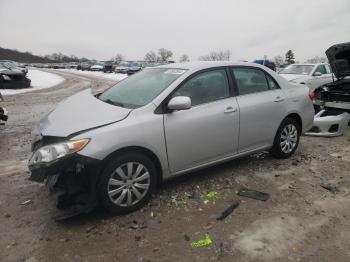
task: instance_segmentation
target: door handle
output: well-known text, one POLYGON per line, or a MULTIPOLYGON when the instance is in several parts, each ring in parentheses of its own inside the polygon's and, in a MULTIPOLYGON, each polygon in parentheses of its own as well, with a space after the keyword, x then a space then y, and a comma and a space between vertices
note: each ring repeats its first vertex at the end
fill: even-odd
POLYGON ((274 102, 279 103, 284 101, 284 99, 278 96, 277 96, 274 101, 274 102))
POLYGON ((230 106, 226 108, 224 112, 226 114, 230 113, 237 112, 237 108, 234 108, 230 106))

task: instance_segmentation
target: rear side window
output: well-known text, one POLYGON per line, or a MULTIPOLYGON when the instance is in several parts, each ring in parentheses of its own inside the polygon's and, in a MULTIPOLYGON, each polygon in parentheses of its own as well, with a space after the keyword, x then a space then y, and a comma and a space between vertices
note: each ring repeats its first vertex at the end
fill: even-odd
POLYGON ((229 97, 229 86, 227 77, 225 69, 219 69, 201 73, 195 76, 186 82, 174 93, 173 97, 178 96, 187 96, 191 98, 191 102, 193 106, 211 102, 229 97))
POLYGON ((279 87, 276 83, 272 78, 272 77, 266 74, 266 77, 268 82, 269 88, 270 90, 279 89, 279 87))
MULTIPOLYGON (((265 73, 260 70, 251 68, 231 68, 232 71, 236 81, 239 95, 243 95, 260 92, 266 91, 270 90, 267 82, 267 78, 265 77, 265 73)), ((273 81, 272 78, 271 81, 273 81)))

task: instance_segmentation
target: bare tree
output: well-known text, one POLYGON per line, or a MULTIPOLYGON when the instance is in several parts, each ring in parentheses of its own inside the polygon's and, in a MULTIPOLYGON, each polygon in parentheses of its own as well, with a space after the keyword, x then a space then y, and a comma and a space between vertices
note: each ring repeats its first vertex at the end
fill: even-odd
POLYGON ((314 57, 307 60, 306 59, 306 63, 325 63, 327 62, 327 58, 323 57, 316 56, 314 57))
POLYGON ((122 54, 118 53, 116 55, 112 60, 113 60, 119 64, 120 62, 124 60, 124 56, 122 54))
POLYGON ((189 62, 190 60, 188 55, 187 54, 183 54, 179 59, 179 62, 189 62))
POLYGON ((199 57, 199 60, 204 61, 229 61, 231 56, 231 52, 230 50, 226 50, 222 51, 223 50, 219 51, 213 51, 206 55, 199 57))
POLYGON ((153 63, 158 61, 159 59, 155 52, 153 51, 149 51, 145 56, 144 58, 145 62, 149 63, 153 63))
POLYGON ((279 67, 285 63, 284 58, 280 55, 276 56, 274 58, 274 63, 275 63, 277 67, 279 67))
POLYGON ((173 56, 173 52, 164 48, 159 48, 161 49, 158 49, 159 60, 163 62, 167 62, 169 58, 171 58, 173 56))

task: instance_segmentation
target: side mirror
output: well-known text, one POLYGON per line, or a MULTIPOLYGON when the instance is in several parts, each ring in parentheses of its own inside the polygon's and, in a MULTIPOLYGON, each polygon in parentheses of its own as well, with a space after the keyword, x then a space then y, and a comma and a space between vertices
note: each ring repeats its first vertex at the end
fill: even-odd
POLYGON ((315 71, 314 76, 322 76, 322 73, 320 72, 316 72, 315 71))
POLYGON ((167 107, 171 110, 186 110, 191 108, 191 98, 186 96, 176 96, 178 97, 173 97, 168 103, 167 107))

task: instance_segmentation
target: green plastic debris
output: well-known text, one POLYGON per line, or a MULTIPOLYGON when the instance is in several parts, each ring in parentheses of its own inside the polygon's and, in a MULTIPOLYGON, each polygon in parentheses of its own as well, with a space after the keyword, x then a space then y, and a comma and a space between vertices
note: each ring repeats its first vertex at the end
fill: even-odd
POLYGON ((215 200, 217 200, 219 196, 219 193, 214 191, 211 191, 206 194, 207 195, 202 196, 202 199, 204 204, 208 204, 211 201, 215 202, 215 200))
POLYGON ((205 239, 199 240, 200 241, 195 241, 191 243, 191 247, 194 248, 205 246, 212 244, 212 240, 210 238, 208 234, 205 234, 205 239))

